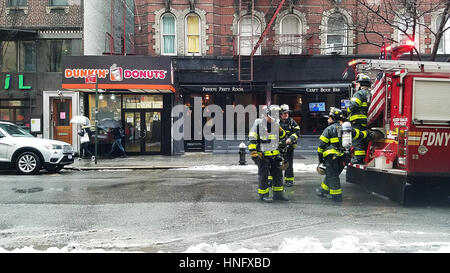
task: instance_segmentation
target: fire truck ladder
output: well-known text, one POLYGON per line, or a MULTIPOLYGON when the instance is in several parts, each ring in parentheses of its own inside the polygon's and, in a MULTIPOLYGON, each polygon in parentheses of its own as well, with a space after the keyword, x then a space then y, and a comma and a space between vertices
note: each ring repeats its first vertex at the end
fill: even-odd
POLYGON ((253 57, 256 52, 261 44, 264 38, 269 32, 270 28, 285 2, 285 0, 280 1, 277 8, 268 24, 256 43, 254 43, 254 0, 240 0, 239 7, 239 15, 242 15, 241 11, 246 10, 248 15, 250 11, 251 19, 251 29, 250 44, 254 46, 250 54, 251 55, 242 55, 241 49, 242 33, 242 24, 239 24, 238 48, 239 56, 238 60, 239 82, 253 82, 253 57))
POLYGON ((406 70, 409 72, 450 72, 450 63, 446 62, 415 61, 392 60, 370 59, 358 59, 353 61, 358 67, 358 71, 369 70, 397 71, 402 70, 406 70))

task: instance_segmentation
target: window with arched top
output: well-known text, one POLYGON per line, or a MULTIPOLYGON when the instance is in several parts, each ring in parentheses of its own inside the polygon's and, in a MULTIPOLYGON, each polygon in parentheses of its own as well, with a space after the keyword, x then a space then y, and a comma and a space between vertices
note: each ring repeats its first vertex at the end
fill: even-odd
MULTIPOLYGON (((249 15, 247 15, 242 17, 239 21, 238 26, 238 41, 237 39, 239 54, 242 55, 250 55, 259 38, 261 35, 261 24, 258 18, 254 17, 253 18, 249 15)), ((259 47, 255 53, 255 55, 261 55, 261 47, 259 47)))
POLYGON ((294 54, 302 54, 302 25, 300 20, 297 16, 293 15, 288 15, 283 17, 280 23, 280 31, 279 44, 280 42, 279 49, 279 54, 283 55, 294 54))
POLYGON ((164 55, 176 55, 176 20, 174 15, 170 13, 165 13, 161 18, 161 54, 164 55))
POLYGON ((186 40, 186 55, 200 55, 201 53, 201 32, 200 27, 201 25, 200 18, 197 14, 193 13, 186 15, 185 27, 186 29, 185 33, 186 33, 185 42, 186 40))
POLYGON ((327 21, 327 32, 326 41, 327 53, 331 53, 344 54, 346 53, 347 39, 347 22, 344 16, 341 13, 337 12, 330 15, 327 21))

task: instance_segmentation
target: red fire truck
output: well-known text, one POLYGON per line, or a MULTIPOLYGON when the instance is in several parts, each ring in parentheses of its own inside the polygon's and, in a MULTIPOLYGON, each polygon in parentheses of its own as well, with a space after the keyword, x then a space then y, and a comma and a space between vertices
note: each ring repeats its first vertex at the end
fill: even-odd
POLYGON ((378 126, 377 131, 381 132, 380 139, 369 141, 364 165, 351 164, 347 165, 346 178, 347 182, 358 184, 363 186, 370 191, 386 196, 393 200, 403 204, 409 188, 424 189, 437 189, 446 197, 450 192, 450 63, 436 62, 370 59, 358 59, 351 63, 357 72, 372 71, 376 73, 384 73, 384 109, 375 123, 369 124, 369 129, 378 126))

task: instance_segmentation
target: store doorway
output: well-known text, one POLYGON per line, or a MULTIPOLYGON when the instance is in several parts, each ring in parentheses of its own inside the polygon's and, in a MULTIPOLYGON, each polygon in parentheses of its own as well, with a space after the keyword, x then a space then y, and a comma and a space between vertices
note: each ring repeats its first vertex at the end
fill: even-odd
POLYGON ((125 132, 125 149, 127 153, 152 154, 160 154, 162 151, 162 136, 161 115, 161 111, 147 110, 124 110, 124 116, 123 121, 125 122, 124 126, 125 132))
POLYGON ((72 117, 72 99, 54 99, 52 108, 53 110, 52 120, 53 130, 53 139, 61 141, 72 144, 72 124, 69 123, 72 117))

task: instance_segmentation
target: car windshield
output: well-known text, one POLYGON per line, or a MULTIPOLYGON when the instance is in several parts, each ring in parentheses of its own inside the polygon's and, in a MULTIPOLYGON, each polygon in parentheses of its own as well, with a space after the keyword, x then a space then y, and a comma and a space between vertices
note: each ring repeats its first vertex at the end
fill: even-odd
POLYGON ((33 135, 32 135, 24 129, 23 129, 16 125, 10 124, 0 124, 0 128, 4 131, 10 135, 14 137, 33 137, 33 135))

